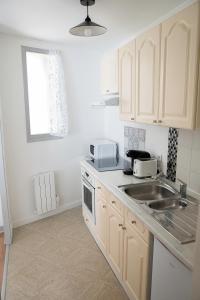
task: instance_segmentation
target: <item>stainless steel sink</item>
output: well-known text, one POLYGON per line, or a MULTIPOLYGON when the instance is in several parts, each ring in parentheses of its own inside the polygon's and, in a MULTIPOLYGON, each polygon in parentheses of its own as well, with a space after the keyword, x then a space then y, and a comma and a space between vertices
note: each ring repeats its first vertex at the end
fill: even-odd
MULTIPOLYGON (((184 198, 173 200, 175 199, 164 201, 163 199, 163 204, 156 205, 156 201, 151 203, 152 208, 150 209, 152 217, 159 223, 176 239, 183 244, 195 241, 197 224, 198 212, 199 204, 198 200, 189 197, 186 199, 182 199, 184 198), (164 203, 166 201, 166 206, 164 203)), ((150 205, 144 205, 144 207, 149 207, 150 205)))
POLYGON ((187 201, 186 200, 176 199, 163 199, 165 200, 156 201, 149 203, 148 204, 149 208, 153 209, 154 210, 159 211, 173 209, 183 209, 187 207, 188 205, 187 201))
POLYGON ((124 193, 131 199, 141 205, 152 217, 180 243, 187 243, 195 241, 195 236, 197 224, 197 219, 199 202, 191 197, 184 198, 165 180, 159 180, 147 181, 142 183, 119 186, 118 188, 124 193))
POLYGON ((124 193, 131 197, 133 199, 142 202, 148 202, 154 200, 161 200, 170 198, 174 198, 178 193, 172 188, 168 185, 157 180, 153 181, 147 182, 142 183, 129 185, 121 186, 120 187, 124 193))

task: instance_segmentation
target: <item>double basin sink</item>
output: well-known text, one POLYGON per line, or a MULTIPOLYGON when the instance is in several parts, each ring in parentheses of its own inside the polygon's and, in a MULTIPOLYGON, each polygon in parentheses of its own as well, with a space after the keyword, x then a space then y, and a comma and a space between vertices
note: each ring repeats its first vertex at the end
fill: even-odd
POLYGON ((196 200, 189 197, 186 199, 181 197, 180 193, 176 191, 176 189, 164 182, 160 180, 155 180, 141 183, 119 186, 120 190, 128 196, 132 200, 142 205, 143 208, 158 222, 174 237, 181 243, 187 243, 195 241, 196 228, 197 224, 198 208, 198 204, 196 200))

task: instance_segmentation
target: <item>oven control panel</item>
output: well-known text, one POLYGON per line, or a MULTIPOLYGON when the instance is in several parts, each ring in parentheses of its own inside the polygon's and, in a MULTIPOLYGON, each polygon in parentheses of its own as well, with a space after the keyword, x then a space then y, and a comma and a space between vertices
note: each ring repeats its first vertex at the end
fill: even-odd
POLYGON ((95 180, 93 176, 85 169, 82 167, 81 169, 81 173, 82 177, 88 181, 94 188, 95 185, 95 180))

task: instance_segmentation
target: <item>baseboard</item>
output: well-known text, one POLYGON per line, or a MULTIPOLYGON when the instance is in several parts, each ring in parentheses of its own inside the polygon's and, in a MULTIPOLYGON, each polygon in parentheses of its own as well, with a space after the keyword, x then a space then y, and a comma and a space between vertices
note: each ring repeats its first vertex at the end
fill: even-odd
POLYGON ((39 215, 35 214, 23 219, 20 219, 13 222, 13 228, 16 228, 21 226, 24 225, 40 220, 45 218, 51 216, 58 214, 66 210, 71 209, 77 207, 81 205, 81 200, 80 200, 73 202, 69 203, 65 203, 57 208, 56 210, 52 211, 49 212, 42 215, 39 215))
POLYGON ((7 278, 8 268, 9 252, 9 247, 11 246, 7 245, 6 244, 6 249, 4 263, 3 277, 1 291, 1 295, 0 299, 3 300, 7 299, 6 298, 6 294, 7 278))

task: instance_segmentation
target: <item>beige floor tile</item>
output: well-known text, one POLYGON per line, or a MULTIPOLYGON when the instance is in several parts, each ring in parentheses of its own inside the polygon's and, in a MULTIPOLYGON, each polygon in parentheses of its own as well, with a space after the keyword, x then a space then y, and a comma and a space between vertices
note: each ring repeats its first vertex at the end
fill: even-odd
POLYGON ((32 254, 37 254, 38 248, 46 241, 46 237, 41 234, 34 232, 26 232, 26 230, 24 231, 21 230, 20 233, 14 234, 14 239, 12 248, 14 249, 15 248, 22 251, 32 254))
POLYGON ((24 267, 28 268, 29 265, 34 261, 34 257, 28 253, 23 251, 22 250, 15 247, 11 247, 9 255, 9 263, 8 268, 9 276, 11 277, 18 274, 24 267))
POLYGON ((91 284, 90 287, 81 295, 79 300, 103 300, 128 300, 128 298, 122 287, 120 285, 117 287, 109 284, 103 281, 99 280, 91 284))
POLYGON ((29 296, 27 299, 27 295, 25 295, 13 288, 14 289, 9 289, 9 290, 6 295, 6 299, 9 300, 28 300, 26 299, 32 300, 36 300, 36 297, 29 296))
POLYGON ((69 238, 77 239, 80 240, 84 240, 88 235, 88 231, 85 225, 81 223, 75 223, 77 224, 72 223, 71 224, 65 227, 63 225, 63 227, 58 234, 58 237, 61 239, 65 240, 69 238))
POLYGON ((121 286, 117 278, 111 269, 109 267, 108 273, 107 271, 103 279, 105 282, 115 287, 119 287, 117 286, 121 287, 121 286))
POLYGON ((109 269, 110 268, 107 262, 103 256, 100 251, 94 251, 90 249, 85 250, 84 248, 80 248, 73 252, 73 253, 67 263, 68 269, 73 271, 74 270, 78 271, 79 270, 88 270, 96 272, 98 269, 98 272, 99 276, 103 277, 109 269))
POLYGON ((14 231, 14 242, 11 247, 8 270, 8 274, 7 295, 6 300, 97 300, 127 300, 127 297, 118 281, 85 225, 83 221, 81 209, 76 208, 60 214, 19 228, 14 231))

